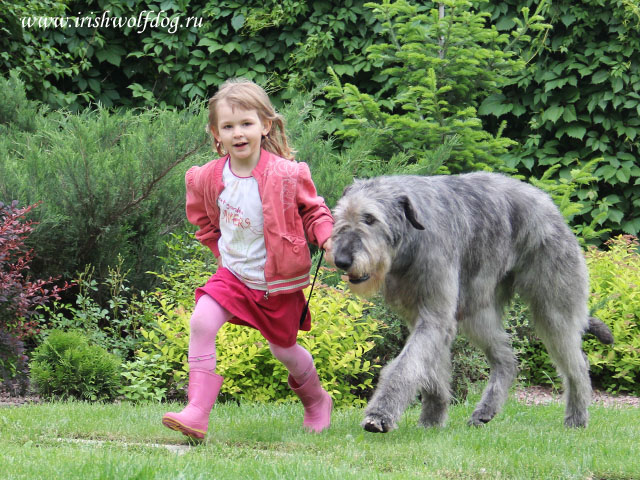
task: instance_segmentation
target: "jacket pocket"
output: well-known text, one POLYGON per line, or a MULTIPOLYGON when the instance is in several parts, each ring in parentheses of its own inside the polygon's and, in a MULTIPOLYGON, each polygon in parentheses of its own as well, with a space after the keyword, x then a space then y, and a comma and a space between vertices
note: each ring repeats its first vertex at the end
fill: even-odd
POLYGON ((310 252, 305 237, 293 234, 284 234, 280 243, 280 251, 274 258, 277 268, 275 273, 279 276, 288 277, 292 277, 307 273, 311 267, 310 252))

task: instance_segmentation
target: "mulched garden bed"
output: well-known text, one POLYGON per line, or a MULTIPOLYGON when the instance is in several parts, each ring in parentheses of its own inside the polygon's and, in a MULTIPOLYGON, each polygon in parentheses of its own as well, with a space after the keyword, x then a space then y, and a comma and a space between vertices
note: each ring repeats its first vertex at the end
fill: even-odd
MULTIPOLYGON (((562 402, 562 397, 561 393, 554 391, 549 387, 536 386, 517 388, 514 393, 516 400, 527 405, 545 405, 554 402, 562 402)), ((603 405, 609 407, 640 407, 640 397, 628 395, 612 395, 606 392, 598 391, 594 391, 593 396, 593 404, 598 405, 603 405)), ((18 396, 12 396, 8 392, 0 391, 0 407, 11 406, 17 406, 38 403, 42 400, 36 395, 18 396)))

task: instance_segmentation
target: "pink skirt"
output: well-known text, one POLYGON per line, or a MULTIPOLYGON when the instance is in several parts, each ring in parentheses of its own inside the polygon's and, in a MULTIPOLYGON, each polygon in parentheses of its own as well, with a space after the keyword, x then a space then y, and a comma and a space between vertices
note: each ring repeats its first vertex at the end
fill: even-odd
POLYGON ((296 343, 298 330, 309 331, 311 324, 311 316, 309 311, 301 327, 300 320, 306 301, 303 291, 298 291, 289 294, 271 295, 265 300, 265 291, 257 290, 249 288, 227 269, 220 267, 204 286, 196 289, 195 294, 196 303, 202 295, 207 294, 217 301, 221 306, 234 316, 228 321, 237 325, 248 326, 257 329, 269 342, 285 348, 292 346, 296 343))

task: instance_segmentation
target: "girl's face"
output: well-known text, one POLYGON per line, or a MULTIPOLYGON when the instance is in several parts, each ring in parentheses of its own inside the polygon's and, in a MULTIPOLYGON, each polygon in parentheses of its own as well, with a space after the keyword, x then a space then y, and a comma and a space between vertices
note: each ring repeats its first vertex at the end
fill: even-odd
POLYGON ((217 125, 212 129, 215 139, 222 144, 226 152, 230 155, 232 163, 241 166, 255 166, 259 161, 262 136, 268 134, 271 127, 271 122, 263 123, 256 110, 245 110, 239 107, 229 105, 224 99, 216 105, 217 125))

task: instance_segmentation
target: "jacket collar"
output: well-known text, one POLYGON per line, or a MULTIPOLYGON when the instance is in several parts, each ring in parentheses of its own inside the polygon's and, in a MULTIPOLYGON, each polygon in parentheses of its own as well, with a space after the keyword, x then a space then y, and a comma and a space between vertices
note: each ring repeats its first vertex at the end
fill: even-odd
MULTIPOLYGON (((258 163, 254 168, 250 174, 257 180, 261 178, 264 174, 267 169, 269 163, 271 158, 272 154, 264 149, 261 149, 260 157, 258 163)), ((222 177, 224 166, 230 158, 228 154, 223 157, 219 159, 214 169, 214 181, 218 184, 222 184, 222 177)))
POLYGON ((259 160, 257 164, 252 171, 251 175, 258 180, 261 176, 262 177, 267 168, 271 155, 272 154, 264 149, 261 149, 261 152, 259 160))

